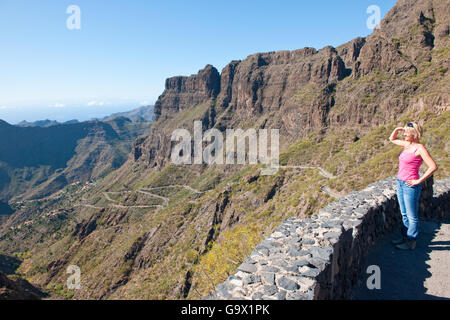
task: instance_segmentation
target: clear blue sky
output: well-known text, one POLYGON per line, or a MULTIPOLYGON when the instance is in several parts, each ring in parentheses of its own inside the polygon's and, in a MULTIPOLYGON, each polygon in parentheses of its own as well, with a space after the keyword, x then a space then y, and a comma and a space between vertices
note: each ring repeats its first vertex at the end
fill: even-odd
POLYGON ((219 71, 232 60, 240 59, 257 52, 300 49, 307 46, 319 49, 327 45, 338 46, 358 36, 366 36, 372 32, 365 24, 369 16, 366 12, 369 5, 379 5, 382 18, 394 4, 394 0, 303 1, 299 0, 257 0, 195 1, 107 0, 0 0, 0 118, 14 123, 22 119, 33 120, 51 117, 51 111, 62 120, 74 117, 82 119, 97 113, 123 110, 146 102, 153 103, 163 91, 165 78, 173 76, 195 74, 207 64, 213 64, 219 71), (81 30, 69 30, 66 26, 66 21, 70 15, 65 12, 69 5, 78 5, 81 10, 81 30), (72 115, 74 106, 85 106, 72 115))

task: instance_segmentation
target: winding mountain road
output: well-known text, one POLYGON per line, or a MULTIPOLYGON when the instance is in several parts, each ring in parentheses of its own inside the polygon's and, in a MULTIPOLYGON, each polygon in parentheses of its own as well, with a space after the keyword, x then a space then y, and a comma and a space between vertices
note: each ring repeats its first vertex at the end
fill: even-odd
MULTIPOLYGON (((324 177, 328 179, 332 179, 337 177, 319 166, 299 166, 289 165, 287 166, 280 166, 277 168, 284 169, 317 169, 319 173, 320 174, 324 177)), ((321 187, 321 191, 328 194, 330 196, 338 199, 343 196, 343 195, 336 192, 332 190, 329 186, 325 185, 321 187)))
MULTIPOLYGON (((169 188, 184 188, 196 194, 202 194, 208 191, 200 191, 195 189, 188 185, 166 185, 168 186, 152 187, 142 188, 136 191, 136 192, 154 197, 163 201, 163 205, 123 205, 117 200, 111 198, 110 194, 130 193, 133 192, 129 190, 119 191, 106 191, 102 193, 107 201, 111 202, 110 207, 118 208, 122 209, 127 208, 157 208, 158 210, 168 206, 169 204, 169 198, 150 192, 152 190, 157 190, 169 188)), ((100 207, 89 204, 84 203, 83 203, 73 205, 75 206, 82 206, 90 208, 98 209, 102 209, 105 207, 100 207)), ((82 198, 83 202, 86 200, 82 198)))
POLYGON ((136 192, 152 196, 159 199, 163 200, 164 204, 164 206, 168 206, 169 202, 169 199, 166 197, 162 196, 152 193, 148 192, 147 189, 141 189, 136 192))

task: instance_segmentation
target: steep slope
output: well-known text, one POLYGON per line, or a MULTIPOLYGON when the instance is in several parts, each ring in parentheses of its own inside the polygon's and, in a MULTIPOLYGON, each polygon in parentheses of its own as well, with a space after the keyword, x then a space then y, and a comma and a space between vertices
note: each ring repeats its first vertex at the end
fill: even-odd
POLYGON ((33 286, 27 281, 19 276, 14 274, 17 268, 20 264, 20 260, 15 257, 6 256, 0 254, 0 300, 36 300, 46 296, 47 295, 37 288, 33 286))
POLYGON ((143 106, 133 110, 125 112, 122 112, 116 113, 104 118, 103 120, 110 120, 114 118, 120 117, 124 117, 129 119, 135 122, 138 121, 143 121, 150 122, 154 121, 153 108, 154 106, 150 105, 148 106, 143 106))
POLYGON ((119 167, 124 163, 130 150, 131 142, 138 136, 145 133, 149 125, 148 123, 133 123, 129 120, 124 118, 116 118, 109 121, 90 121, 86 122, 56 125, 44 128, 38 127, 21 127, 10 125, 2 120, 0 124, 0 197, 4 202, 13 199, 48 196, 70 183, 99 177, 119 167))
POLYGON ((398 149, 386 140, 393 128, 413 119, 423 122, 426 134, 423 140, 440 166, 436 179, 450 174, 448 135, 450 126, 448 61, 449 57, 448 3, 430 0, 409 1, 401 0, 389 12, 381 23, 382 28, 366 38, 357 38, 341 46, 254 54, 241 61, 232 61, 220 73, 210 64, 194 76, 167 78, 165 89, 155 105, 155 121, 149 135, 136 139, 128 159, 120 168, 90 184, 66 186, 57 196, 19 205, 17 211, 0 230, 0 250, 26 256, 19 270, 34 282, 52 290, 65 283, 67 266, 73 264, 81 267, 83 286, 72 297, 102 299, 128 298, 135 299, 200 299, 232 273, 258 242, 288 216, 306 217, 335 199, 336 195, 359 189, 374 181, 395 174, 398 149), (176 128, 185 128, 192 132, 194 120, 201 120, 204 128, 279 128, 282 151, 280 157, 281 169, 273 176, 260 175, 261 166, 233 165, 197 165, 175 166, 170 162, 171 134, 176 128))
MULTIPOLYGON (((382 19, 381 28, 366 38, 357 38, 337 48, 327 47, 319 50, 308 48, 292 51, 283 51, 253 54, 242 61, 233 61, 222 70, 220 76, 215 68, 208 65, 196 75, 166 79, 166 89, 155 104, 155 132, 160 132, 162 127, 181 110, 189 109, 193 112, 200 112, 204 127, 208 128, 215 127, 219 129, 247 127, 262 128, 278 128, 286 145, 296 139, 329 127, 346 125, 354 127, 361 133, 366 133, 368 129, 397 119, 398 115, 408 110, 423 108, 425 104, 434 112, 440 113, 449 106, 448 56, 449 44, 448 14, 449 3, 445 1, 420 0, 415 2, 402 0, 382 19), (212 105, 204 110, 194 110, 209 100, 212 105)), ((153 165, 163 165, 169 154, 168 148, 161 148, 162 145, 170 145, 168 138, 153 134, 145 140, 139 140, 134 151, 135 157, 153 165)))
POLYGON ((0 300, 39 300, 43 295, 39 290, 35 288, 29 283, 25 280, 16 277, 10 278, 0 271, 0 300))
POLYGON ((14 211, 9 205, 8 203, 0 201, 0 224, 5 220, 9 218, 9 217, 14 211))

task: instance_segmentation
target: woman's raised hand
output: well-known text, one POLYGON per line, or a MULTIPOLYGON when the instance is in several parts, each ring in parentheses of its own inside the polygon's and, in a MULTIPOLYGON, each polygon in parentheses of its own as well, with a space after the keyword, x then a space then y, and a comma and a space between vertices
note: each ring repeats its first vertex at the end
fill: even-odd
POLYGON ((402 130, 404 131, 405 129, 402 127, 398 127, 395 129, 394 130, 389 138, 390 141, 395 144, 404 147, 406 144, 406 142, 401 140, 397 139, 397 133, 402 130))

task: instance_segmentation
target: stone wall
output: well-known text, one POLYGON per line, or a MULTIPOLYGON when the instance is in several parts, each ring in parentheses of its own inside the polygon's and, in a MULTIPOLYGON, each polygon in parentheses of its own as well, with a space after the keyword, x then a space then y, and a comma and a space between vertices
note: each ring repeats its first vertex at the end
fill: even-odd
MULTIPOLYGON (((217 286, 215 292, 208 295, 205 299, 284 299, 293 300, 332 299, 344 299, 348 297, 360 274, 366 254, 377 240, 384 235, 400 227, 401 219, 396 193, 396 177, 390 177, 371 184, 362 191, 355 191, 319 210, 318 214, 306 219, 289 217, 270 235, 261 242, 238 268, 236 273, 217 286)), ((420 219, 444 219, 449 212, 450 196, 450 177, 433 183, 431 178, 424 183, 420 201, 420 219)))

